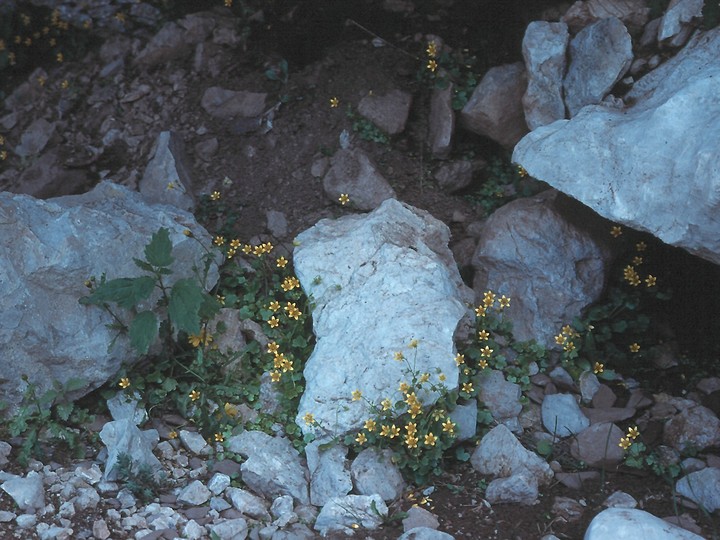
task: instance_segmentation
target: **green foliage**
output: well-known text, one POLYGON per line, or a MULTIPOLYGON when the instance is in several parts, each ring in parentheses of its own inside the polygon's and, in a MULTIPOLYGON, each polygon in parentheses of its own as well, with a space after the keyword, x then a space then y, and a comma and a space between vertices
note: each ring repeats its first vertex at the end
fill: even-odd
POLYGON ((452 85, 452 106, 454 110, 461 110, 469 100, 480 79, 477 56, 473 55, 466 49, 451 51, 433 42, 429 42, 425 54, 425 62, 420 68, 417 74, 417 80, 431 88, 445 89, 452 85))
POLYGON ((130 455, 121 452, 118 456, 116 467, 118 479, 133 495, 143 503, 147 504, 157 498, 161 491, 168 489, 173 485, 164 475, 155 473, 150 465, 144 464, 135 464, 130 455))
POLYGON ((639 441, 634 441, 627 450, 625 455, 624 464, 631 468, 642 469, 648 469, 658 476, 667 480, 671 483, 681 474, 682 468, 680 464, 663 460, 657 452, 649 451, 645 444, 639 441))
POLYGON ((389 144, 390 139, 388 135, 384 132, 371 121, 359 115, 349 106, 348 107, 346 113, 347 117, 352 121, 352 130, 358 134, 360 138, 364 140, 381 144, 389 144))
POLYGON ((10 437, 23 437, 23 443, 17 455, 17 462, 26 467, 30 458, 42 459, 46 457, 45 450, 47 446, 63 445, 78 457, 84 457, 84 447, 82 443, 80 428, 93 420, 87 409, 81 408, 67 398, 69 394, 85 386, 85 382, 79 379, 70 379, 63 385, 55 380, 53 388, 39 395, 37 384, 30 382, 28 377, 23 375, 26 386, 22 401, 16 413, 4 426, 10 437))

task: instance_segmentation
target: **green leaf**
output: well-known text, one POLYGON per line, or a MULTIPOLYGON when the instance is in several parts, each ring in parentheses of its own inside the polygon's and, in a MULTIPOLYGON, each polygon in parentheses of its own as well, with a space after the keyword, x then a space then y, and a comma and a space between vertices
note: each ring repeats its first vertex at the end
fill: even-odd
POLYGON ((67 422, 74 408, 74 403, 70 402, 68 403, 61 403, 57 404, 56 409, 57 415, 62 421, 67 422))
POLYGON ((81 303, 87 303, 99 305, 109 302, 117 303, 121 308, 130 309, 139 302, 149 297, 152 292, 155 285, 155 281, 152 277, 146 276, 134 278, 120 278, 111 280, 99 285, 95 291, 88 297, 81 299, 81 303))
POLYGON ((549 457, 553 451, 553 447, 551 442, 547 440, 541 440, 537 442, 536 449, 537 453, 545 457, 549 457))
POLYGON ((153 235, 151 240, 145 249, 145 254, 147 262, 156 267, 166 267, 172 264, 174 259, 171 255, 172 249, 172 244, 169 238, 169 230, 166 228, 161 228, 158 232, 153 235))
POLYGON ((162 385, 161 385, 163 390, 164 390, 168 393, 174 391, 177 387, 178 385, 176 380, 172 378, 167 378, 163 380, 162 385))
POLYGON ((148 263, 145 261, 135 258, 133 258, 134 263, 141 269, 149 272, 153 272, 154 270, 153 266, 148 263))
POLYGON ((470 458, 470 454, 462 447, 457 447, 455 451, 455 456, 457 460, 463 462, 467 462, 470 458))
POLYGON ((143 311, 134 318, 130 326, 129 333, 131 346, 137 350, 141 354, 146 354, 150 346, 158 335, 159 324, 156 315, 150 311, 143 311))
POLYGON ((71 378, 64 384, 64 388, 63 386, 65 392, 73 392, 81 389, 87 386, 87 381, 83 379, 79 378, 71 378))
POLYGON ((176 325, 178 329, 193 334, 199 334, 200 330, 200 322, 199 311, 203 301, 203 291, 197 283, 191 278, 185 278, 177 281, 172 287, 168 309, 169 315, 172 322, 176 325))

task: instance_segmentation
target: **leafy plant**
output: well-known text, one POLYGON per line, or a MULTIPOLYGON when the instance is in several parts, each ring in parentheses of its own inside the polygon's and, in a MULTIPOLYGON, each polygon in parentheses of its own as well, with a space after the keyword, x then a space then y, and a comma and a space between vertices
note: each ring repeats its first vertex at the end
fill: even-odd
POLYGON ((359 115, 348 105, 346 115, 352 122, 352 130, 358 134, 360 138, 364 140, 381 144, 389 144, 389 136, 373 123, 369 120, 359 115))
POLYGON ((50 442, 64 445, 79 458, 85 456, 79 426, 85 425, 93 419, 88 410, 78 406, 66 398, 69 394, 85 386, 85 381, 78 379, 70 379, 64 384, 54 381, 53 388, 39 395, 37 384, 30 382, 27 374, 21 377, 26 384, 23 399, 17 411, 5 426, 10 437, 22 436, 23 442, 17 456, 18 463, 25 467, 31 457, 41 459, 45 457, 45 445, 50 442))
POLYGON ((172 483, 168 480, 164 474, 156 474, 148 464, 138 464, 134 463, 131 456, 125 453, 119 453, 116 468, 118 478, 130 492, 142 502, 146 503, 150 502, 159 496, 160 492, 171 487, 172 483))

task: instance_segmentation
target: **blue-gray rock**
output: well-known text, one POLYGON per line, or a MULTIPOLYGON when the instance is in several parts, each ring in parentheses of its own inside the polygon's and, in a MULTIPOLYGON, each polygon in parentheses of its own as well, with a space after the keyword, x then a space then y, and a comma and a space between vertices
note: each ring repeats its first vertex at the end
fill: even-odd
POLYGON ((520 385, 506 381, 503 372, 499 370, 486 369, 479 372, 475 379, 478 391, 478 398, 488 409, 492 415, 494 420, 500 423, 504 423, 508 420, 516 419, 522 410, 522 405, 520 401, 521 395, 521 390, 520 385))
POLYGON ((570 61, 563 85, 566 105, 571 117, 576 116, 583 106, 600 103, 617 82, 621 79, 630 67, 633 58, 631 38, 622 22, 614 17, 608 17, 586 27, 577 34, 570 43, 569 50, 570 61))
POLYGON ((207 502, 210 498, 212 494, 210 490, 199 480, 194 480, 186 486, 178 493, 177 498, 178 502, 193 506, 198 506, 207 502))
POLYGON ((713 512, 720 508, 720 469, 713 467, 706 468, 689 474, 679 480, 676 484, 676 489, 679 494, 695 502, 708 512, 713 512))
POLYGON ((133 471, 137 471, 139 467, 147 466, 155 473, 161 469, 162 465, 152 452, 152 448, 157 444, 159 438, 156 430, 141 431, 131 418, 106 423, 99 434, 100 438, 107 447, 108 455, 105 465, 104 480, 114 480, 118 478, 117 462, 121 454, 126 454, 131 458, 133 471))
POLYGON ((609 508, 636 508, 638 504, 637 500, 630 495, 624 492, 620 491, 616 491, 606 498, 602 505, 609 508))
POLYGON ((601 512, 594 517, 584 535, 584 540, 638 540, 639 531, 642 531, 642 537, 655 540, 701 540, 703 538, 691 532, 671 524, 647 512, 635 509, 619 508, 610 508, 601 512))
POLYGON ((520 473, 504 478, 498 478, 491 481, 488 485, 485 492, 485 497, 490 504, 507 503, 517 503, 526 505, 530 505, 534 504, 538 497, 539 493, 537 479, 532 475, 525 473, 520 473))
POLYGON ((231 487, 226 490, 226 496, 235 508, 249 517, 267 522, 271 521, 271 516, 268 510, 268 505, 266 501, 244 489, 231 487))
POLYGON ((582 412, 575 398, 572 394, 553 394, 545 396, 542 405, 542 419, 543 425, 548 432, 559 438, 565 438, 572 435, 577 435, 590 425, 590 421, 582 412))
POLYGON ((248 525, 246 520, 242 518, 237 518, 233 519, 229 519, 220 523, 210 526, 210 531, 214 534, 221 540, 244 540, 248 534, 248 525))
POLYGON ((225 489, 229 487, 231 483, 231 478, 227 474, 219 473, 215 473, 208 482, 207 487, 211 491, 213 495, 219 495, 225 491, 225 489))
POLYGON ((316 440, 308 444, 305 449, 306 458, 310 475, 310 502, 316 506, 323 506, 331 498, 344 496, 350 493, 353 487, 347 456, 348 448, 341 444, 335 444, 321 451, 319 447, 323 445, 323 441, 316 440))
POLYGON ((209 455, 212 451, 212 449, 200 432, 185 430, 180 430, 178 436, 183 446, 189 451, 197 455, 209 455))
POLYGON ((427 528, 435 530, 439 528, 439 522, 437 516, 424 508, 414 505, 408 509, 406 513, 408 515, 402 520, 403 526, 403 530, 406 532, 419 527, 427 528))
POLYGON ((458 442, 471 439, 477 434, 477 421, 478 409, 477 400, 472 400, 466 403, 458 404, 454 410, 449 415, 451 420, 456 424, 455 431, 458 442))
POLYGON ((113 420, 131 420, 137 425, 143 424, 148 418, 147 412, 140 400, 142 396, 137 392, 118 391, 114 396, 106 400, 106 403, 113 420))
MULTIPOLYGON (((330 436, 344 434, 361 427, 372 414, 370 404, 378 405, 385 397, 395 401, 402 398, 398 386, 409 377, 407 364, 394 360, 395 352, 402 352, 420 373, 430 373, 432 383, 439 383, 439 372, 446 376, 445 384, 449 390, 458 387, 458 369, 455 363, 454 338, 460 322, 469 312, 467 305, 473 300, 470 291, 463 283, 447 245, 449 234, 448 228, 426 212, 391 199, 368 215, 349 215, 336 220, 323 220, 297 237, 294 259, 296 273, 306 293, 314 298, 313 321, 317 344, 304 369, 306 388, 300 402, 296 422, 304 432, 328 430, 330 436), (321 427, 307 425, 302 418, 310 412, 321 427), (352 399, 355 390, 361 391, 363 399, 352 399), (412 339, 417 339, 416 348, 409 348, 412 339), (384 376, 377 377, 379 368, 384 376)), ((418 397, 427 405, 438 399, 438 392, 423 392, 418 397)))
POLYGON ((671 46, 681 46, 686 40, 693 28, 690 23, 697 19, 701 18, 704 4, 703 0, 678 0, 670 5, 661 19, 658 30, 657 39, 661 42, 667 40, 671 46))
POLYGON ((191 169, 181 136, 172 131, 163 131, 158 136, 153 155, 146 167, 142 178, 139 183, 139 191, 148 202, 154 204, 168 204, 187 211, 192 212, 196 206, 192 190, 194 184, 191 173, 191 169))
POLYGON ((351 206, 364 211, 376 209, 383 201, 396 197, 395 192, 388 182, 382 175, 373 161, 365 152, 358 148, 339 149, 331 159, 329 169, 324 176, 323 181, 324 192, 332 201, 337 201, 342 193, 349 196, 351 206))
POLYGON ((22 511, 28 511, 32 512, 41 509, 45 506, 45 495, 42 477, 39 473, 30 470, 25 477, 19 477, 8 479, 0 485, 0 488, 8 494, 22 511))
POLYGON ((709 408, 702 406, 696 406, 682 410, 667 421, 663 431, 663 442, 681 451, 690 448, 699 451, 709 447, 720 445, 720 420, 709 408))
POLYGON ((417 527, 407 531, 400 536, 397 540, 454 540, 453 536, 447 533, 426 527, 417 527))
POLYGON ((718 188, 720 182, 715 141, 720 138, 720 76, 720 28, 699 34, 675 56, 637 81, 624 99, 628 106, 620 110, 601 106, 588 106, 570 121, 562 120, 535 130, 523 138, 514 149, 513 161, 523 166, 531 176, 543 181, 585 204, 603 216, 631 228, 648 232, 669 244, 683 248, 716 264, 720 264, 720 236, 717 225, 718 188))
POLYGON ((348 535, 352 535, 359 528, 375 530, 383 523, 383 519, 388 515, 388 509, 385 503, 378 494, 368 496, 360 495, 349 495, 332 499, 325 504, 318 515, 313 528, 324 536, 331 532, 343 532, 348 535))
POLYGON ((286 494, 291 496, 301 504, 309 504, 307 471, 300 461, 299 454, 287 439, 271 436, 259 431, 246 431, 229 439, 227 447, 230 451, 239 453, 247 459, 241 466, 241 474, 244 483, 256 492, 265 496, 275 497, 286 494))
POLYGON ((522 100, 526 123, 530 130, 565 118, 565 106, 562 95, 562 85, 566 64, 566 51, 569 39, 568 26, 561 22, 533 21, 527 26, 523 40, 522 49, 528 81, 526 90, 522 100))
POLYGON ((372 448, 366 448, 360 452, 351 464, 351 474, 356 493, 362 495, 370 495, 377 494, 381 496, 384 501, 389 502, 396 500, 401 496, 406 485, 398 468, 392 461, 393 452, 389 449, 379 450, 372 448))
POLYGON ((256 117, 262 114, 265 108, 266 94, 243 91, 237 91, 229 90, 219 87, 209 87, 204 91, 201 102, 201 106, 207 113, 216 118, 231 118, 235 117, 252 118, 256 117))

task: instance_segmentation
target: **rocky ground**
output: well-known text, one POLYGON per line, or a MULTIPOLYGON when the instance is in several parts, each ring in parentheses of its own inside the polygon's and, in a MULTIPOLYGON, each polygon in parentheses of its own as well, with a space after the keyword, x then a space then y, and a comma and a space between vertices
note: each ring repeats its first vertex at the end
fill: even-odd
MULTIPOLYGON (((455 193, 441 187, 434 175, 445 161, 434 159, 428 148, 430 87, 416 76, 425 68, 424 52, 429 32, 457 48, 494 40, 496 47, 483 49, 482 64, 493 65, 521 59, 517 28, 523 28, 533 13, 517 14, 515 1, 504 12, 480 13, 468 2, 440 2, 411 13, 398 1, 398 11, 383 11, 382 22, 370 15, 383 9, 378 2, 368 1, 317 13, 305 8, 255 16, 256 21, 239 24, 222 6, 211 12, 212 38, 202 47, 185 43, 165 44, 155 58, 138 60, 156 29, 122 23, 98 32, 99 44, 83 58, 62 63, 48 62, 31 73, 17 74, 1 83, 7 96, 24 84, 12 101, 6 101, 0 127, 8 147, 25 146, 28 155, 14 152, 0 164, 0 189, 46 197, 84 192, 103 178, 137 189, 160 132, 172 129, 184 143, 190 190, 197 201, 217 190, 227 210, 221 215, 201 215, 210 228, 223 228, 248 241, 271 239, 290 248, 294 236, 321 219, 356 211, 351 203, 343 207, 323 189, 321 178, 328 166, 328 157, 341 147, 341 134, 347 131, 355 147, 367 152, 402 201, 427 210, 450 226, 455 256, 462 268, 469 269, 474 236, 473 227, 487 215, 474 196, 488 178, 487 162, 506 152, 494 142, 458 129, 449 161, 472 160, 474 168, 470 185, 455 193), (384 95, 396 89, 414 96, 406 128, 386 144, 364 140, 348 113, 367 95, 384 95), (209 114, 200 102, 210 86, 266 95, 260 113, 237 121, 209 114)), ((672 494, 672 485, 648 471, 617 467, 598 469, 584 484, 556 481, 543 489, 536 505, 490 505, 482 498, 487 481, 467 464, 454 463, 429 486, 417 486, 390 506, 390 514, 399 517, 416 504, 436 515, 440 529, 458 538, 528 539, 553 534, 559 538, 580 538, 611 495, 619 490, 634 498, 638 506, 657 516, 671 517, 708 538, 718 536, 718 517, 679 504, 672 494)), ((0 494, 0 533, 6 538, 173 538, 190 519, 198 526, 211 522, 218 513, 229 519, 246 515, 220 496, 209 507, 168 488, 156 504, 148 506, 117 486, 101 481, 96 447, 89 447, 85 459, 76 460, 60 452, 29 467, 43 475, 52 508, 43 516, 15 521, 16 507, 9 495, 0 494), (74 532, 65 537, 61 531, 69 523, 74 532), (81 501, 64 505, 72 495, 81 501), (146 529, 149 536, 133 536, 146 529), (53 524, 41 527, 32 520, 53 524)), ((215 496, 210 478, 220 485, 238 472, 238 463, 220 460, 179 440, 162 440, 159 454, 180 485, 201 479, 215 496)), ((399 518, 366 535, 375 539, 398 538, 404 529, 399 518)), ((579 468, 568 447, 556 446, 553 457, 566 472, 579 468)), ((616 407, 625 407, 632 394, 618 385, 616 407)), ((25 472, 13 463, 3 466, 6 473, 25 472)), ((190 524, 185 537, 192 537, 198 529, 190 524)), ((650 399, 636 414, 656 404, 650 399)), ((202 20, 192 27, 202 34, 202 20)))

